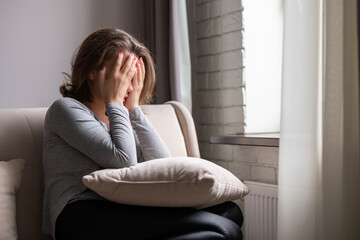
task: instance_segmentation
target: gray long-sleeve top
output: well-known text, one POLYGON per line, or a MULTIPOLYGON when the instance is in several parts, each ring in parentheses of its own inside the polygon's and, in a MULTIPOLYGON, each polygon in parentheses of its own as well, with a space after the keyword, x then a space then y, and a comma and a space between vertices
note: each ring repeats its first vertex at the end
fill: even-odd
POLYGON ((82 182, 82 177, 94 171, 106 168, 117 168, 128 167, 147 160, 170 157, 170 152, 150 122, 138 106, 130 112, 122 105, 114 103, 106 104, 106 111, 110 125, 110 132, 107 127, 88 107, 73 98, 61 98, 53 103, 46 113, 44 131, 43 158, 44 180, 45 184, 43 207, 43 233, 54 236, 56 219, 67 203, 82 199, 97 199, 106 200, 87 188, 82 182))

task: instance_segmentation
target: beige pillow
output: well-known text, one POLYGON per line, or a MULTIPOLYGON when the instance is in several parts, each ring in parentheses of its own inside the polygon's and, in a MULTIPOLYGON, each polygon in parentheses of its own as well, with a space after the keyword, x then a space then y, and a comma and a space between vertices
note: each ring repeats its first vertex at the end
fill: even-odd
POLYGON ((0 224, 0 239, 14 240, 17 239, 16 213, 16 190, 20 187, 21 179, 21 172, 24 167, 25 160, 21 159, 16 159, 8 161, 0 161, 0 224))
POLYGON ((144 162, 128 168, 99 170, 83 177, 83 183, 89 188, 96 192, 103 197, 115 202, 126 204, 148 206, 187 207, 202 208, 241 198, 247 194, 250 190, 239 179, 227 170, 209 161, 197 158, 183 157, 171 158, 158 159, 144 162))

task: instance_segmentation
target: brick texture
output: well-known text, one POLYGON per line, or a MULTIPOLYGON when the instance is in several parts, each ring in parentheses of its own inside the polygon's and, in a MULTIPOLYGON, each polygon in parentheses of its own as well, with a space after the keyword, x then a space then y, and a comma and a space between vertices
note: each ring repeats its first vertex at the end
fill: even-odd
MULTIPOLYGON (((196 124, 198 133, 201 156, 229 170, 242 180, 249 180, 277 184, 278 168, 278 148, 230 145, 222 144, 209 144, 210 136, 228 134, 244 133, 246 104, 245 97, 245 84, 243 78, 243 57, 244 49, 242 41, 243 25, 243 8, 240 0, 196 0, 195 18, 196 24, 196 61, 197 65, 196 86, 197 105, 194 109, 197 113, 198 118, 196 124)), ((243 208, 243 200, 239 200, 238 204, 243 208)))

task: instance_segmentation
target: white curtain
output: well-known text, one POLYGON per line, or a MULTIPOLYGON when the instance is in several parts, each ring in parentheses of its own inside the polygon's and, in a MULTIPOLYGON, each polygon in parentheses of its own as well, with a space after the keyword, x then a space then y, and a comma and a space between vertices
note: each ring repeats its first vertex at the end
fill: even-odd
POLYGON ((170 3, 170 15, 169 44, 170 52, 169 50, 170 76, 170 82, 171 98, 182 103, 187 107, 190 112, 192 111, 191 79, 191 70, 190 51, 188 27, 186 1, 171 0, 170 3))
POLYGON ((284 33, 282 99, 279 176, 278 240, 360 239, 360 171, 359 148, 359 98, 357 4, 357 0, 285 0, 284 9, 284 33))

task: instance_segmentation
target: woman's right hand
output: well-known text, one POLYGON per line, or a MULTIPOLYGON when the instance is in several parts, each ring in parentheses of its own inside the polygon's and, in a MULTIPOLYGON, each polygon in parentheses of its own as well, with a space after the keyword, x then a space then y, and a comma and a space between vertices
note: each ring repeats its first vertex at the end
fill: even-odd
POLYGON ((108 75, 106 73, 106 66, 103 66, 99 73, 99 86, 100 92, 105 102, 105 104, 110 103, 118 103, 123 105, 124 98, 127 93, 128 87, 136 71, 136 64, 137 60, 132 53, 129 55, 125 63, 122 65, 124 54, 120 52, 113 67, 108 75))

